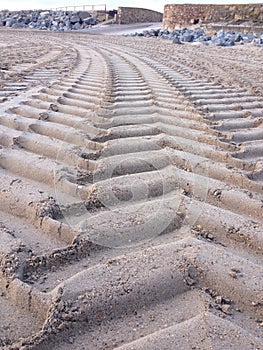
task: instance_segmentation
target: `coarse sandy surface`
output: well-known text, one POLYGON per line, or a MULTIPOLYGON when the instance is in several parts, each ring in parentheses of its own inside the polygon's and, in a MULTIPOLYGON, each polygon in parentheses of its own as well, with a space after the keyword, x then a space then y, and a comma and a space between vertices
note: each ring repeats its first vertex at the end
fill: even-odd
POLYGON ((124 35, 133 33, 137 32, 139 33, 144 31, 145 30, 159 29, 163 27, 161 22, 148 23, 128 24, 114 24, 108 23, 110 24, 104 24, 103 22, 95 26, 90 27, 87 31, 87 33, 91 34, 95 34, 114 35, 124 35))
POLYGON ((164 40, 81 33, 56 33, 21 30, 0 30, 0 311, 0 349, 69 350, 146 350, 193 350, 248 350, 263 349, 263 269, 262 265, 263 231, 263 126, 263 49, 249 44, 231 47, 210 47, 187 44, 178 46, 164 40))

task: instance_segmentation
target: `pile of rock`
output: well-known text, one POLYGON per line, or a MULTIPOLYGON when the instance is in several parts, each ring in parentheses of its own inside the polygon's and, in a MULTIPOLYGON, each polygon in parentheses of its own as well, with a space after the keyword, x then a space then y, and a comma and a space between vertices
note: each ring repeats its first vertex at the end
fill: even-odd
POLYGON ((182 44, 186 42, 200 44, 218 46, 233 46, 237 44, 253 43, 256 45, 263 46, 263 34, 259 35, 249 33, 229 31, 220 30, 216 33, 211 33, 207 32, 202 28, 191 29, 185 28, 181 29, 176 29, 172 31, 157 29, 145 30, 140 33, 136 33, 125 35, 128 36, 151 37, 155 37, 163 39, 172 40, 174 44, 182 44))
POLYGON ((36 10, 28 11, 24 11, 14 12, 4 11, 0 12, 0 26, 8 27, 13 28, 26 28, 46 30, 59 31, 77 30, 89 28, 91 26, 96 24, 100 21, 92 16, 91 12, 85 11, 80 11, 76 12, 68 11, 54 11, 50 10, 46 11, 36 10))

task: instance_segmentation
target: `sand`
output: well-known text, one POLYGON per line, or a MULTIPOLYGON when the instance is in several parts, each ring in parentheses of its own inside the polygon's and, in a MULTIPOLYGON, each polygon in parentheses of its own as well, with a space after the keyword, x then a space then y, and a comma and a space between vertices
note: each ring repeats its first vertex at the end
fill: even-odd
POLYGON ((0 30, 0 170, 1 174, 0 199, 0 348, 5 349, 66 350, 145 349, 225 349, 263 349, 262 277, 263 219, 262 215, 263 171, 263 130, 262 126, 263 98, 262 49, 249 44, 232 47, 209 47, 187 44, 178 46, 164 40, 81 33, 56 33, 13 30, 0 30))

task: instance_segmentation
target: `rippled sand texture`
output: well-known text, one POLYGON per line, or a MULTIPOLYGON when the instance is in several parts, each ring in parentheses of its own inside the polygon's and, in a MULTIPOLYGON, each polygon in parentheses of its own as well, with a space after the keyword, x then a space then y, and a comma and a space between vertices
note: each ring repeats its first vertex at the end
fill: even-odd
POLYGON ((186 45, 177 46, 163 40, 69 33, 58 33, 0 30, 0 110, 0 230, 0 345, 1 349, 69 350, 142 349, 187 349, 245 350, 263 349, 262 338, 263 269, 262 264, 263 230, 262 210, 263 174, 263 71, 262 48, 246 45, 227 48, 186 45))

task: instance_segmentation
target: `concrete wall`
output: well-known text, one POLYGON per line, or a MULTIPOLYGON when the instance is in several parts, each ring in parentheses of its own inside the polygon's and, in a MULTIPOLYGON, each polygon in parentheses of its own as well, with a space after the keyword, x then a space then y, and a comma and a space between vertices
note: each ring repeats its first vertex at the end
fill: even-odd
POLYGON ((142 8, 123 7, 119 7, 118 9, 117 18, 117 22, 120 24, 143 23, 144 22, 162 22, 163 17, 162 13, 142 8))
POLYGON ((185 25, 203 23, 212 23, 227 22, 238 23, 248 21, 252 21, 256 24, 263 24, 263 2, 258 4, 231 5, 187 4, 169 4, 164 6, 163 27, 172 30, 181 26, 185 25))

